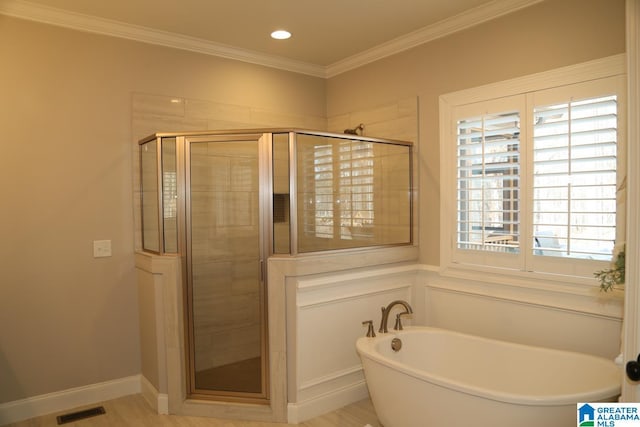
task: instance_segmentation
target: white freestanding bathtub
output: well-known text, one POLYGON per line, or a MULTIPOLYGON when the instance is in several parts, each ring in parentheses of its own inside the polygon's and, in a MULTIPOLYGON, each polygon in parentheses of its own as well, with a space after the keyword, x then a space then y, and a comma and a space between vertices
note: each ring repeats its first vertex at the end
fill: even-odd
POLYGON ((409 327, 402 331, 395 331, 372 338, 363 337, 357 340, 356 347, 363 363, 366 380, 374 407, 381 423, 386 427, 466 427, 474 425, 484 427, 564 427, 576 425, 577 402, 615 401, 620 392, 621 370, 614 362, 603 358, 577 353, 523 345, 478 337, 430 327, 409 327), (402 347, 397 353, 390 348, 393 338, 401 339, 402 347))

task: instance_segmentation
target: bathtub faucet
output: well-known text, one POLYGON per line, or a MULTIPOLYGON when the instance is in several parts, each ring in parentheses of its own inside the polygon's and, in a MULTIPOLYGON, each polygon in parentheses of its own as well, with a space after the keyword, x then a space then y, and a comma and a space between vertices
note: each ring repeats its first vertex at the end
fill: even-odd
POLYGON ((398 314, 396 319, 396 323, 394 329, 398 330, 402 330, 402 325, 400 320, 400 316, 406 314, 412 314, 413 312, 412 307, 405 301, 401 300, 397 300, 392 302, 386 307, 381 307, 382 315, 380 326, 378 333, 388 333, 388 317, 391 310, 395 305, 402 305, 405 309, 405 311, 398 314))

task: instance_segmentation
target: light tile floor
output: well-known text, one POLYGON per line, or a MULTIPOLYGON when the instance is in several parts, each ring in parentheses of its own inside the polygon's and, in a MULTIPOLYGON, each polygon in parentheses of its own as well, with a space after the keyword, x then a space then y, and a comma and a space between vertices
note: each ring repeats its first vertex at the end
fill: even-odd
MULTIPOLYGON (((288 424, 248 421, 240 421, 198 417, 167 415, 159 415, 154 412, 141 395, 137 394, 63 412, 59 414, 52 414, 7 425, 13 427, 51 427, 58 426, 56 417, 77 410, 98 406, 104 406, 106 414, 62 425, 66 427, 135 427, 257 427, 277 427, 292 426, 288 424)), ((367 399, 347 406, 330 413, 309 420, 298 425, 302 427, 363 427, 368 424, 372 427, 382 427, 376 417, 371 401, 367 399)))

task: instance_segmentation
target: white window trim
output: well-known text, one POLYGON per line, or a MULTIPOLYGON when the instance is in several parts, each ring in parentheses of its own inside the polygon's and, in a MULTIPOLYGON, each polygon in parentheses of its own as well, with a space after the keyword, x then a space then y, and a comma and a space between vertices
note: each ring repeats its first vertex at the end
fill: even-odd
MULTIPOLYGON (((511 270, 479 265, 467 265, 454 263, 454 241, 456 236, 455 221, 456 199, 448 195, 455 194, 456 182, 455 169, 445 166, 455 164, 456 146, 450 143, 456 139, 452 133, 455 126, 450 125, 453 119, 452 111, 455 107, 476 102, 481 102, 502 97, 517 95, 610 77, 625 76, 626 65, 624 54, 613 56, 505 81, 442 95, 439 100, 440 122, 440 162, 441 166, 440 181, 441 198, 440 205, 441 226, 440 231, 440 275, 473 280, 477 280, 479 271, 483 271, 483 277, 497 283, 512 284, 529 287, 560 290, 558 286, 562 285, 562 292, 579 293, 584 294, 587 285, 596 286, 598 282, 593 278, 543 273, 535 273, 511 270)), ((624 124, 619 127, 620 141, 626 141, 624 124)), ((623 117, 626 113, 624 97, 620 103, 620 113, 623 117)))

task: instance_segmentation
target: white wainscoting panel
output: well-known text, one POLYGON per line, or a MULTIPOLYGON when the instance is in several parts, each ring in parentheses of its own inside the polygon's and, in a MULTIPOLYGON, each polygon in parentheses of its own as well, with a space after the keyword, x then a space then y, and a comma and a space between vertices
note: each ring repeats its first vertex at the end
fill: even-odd
MULTIPOLYGON (((287 288, 288 294, 295 293, 295 298, 289 297, 288 316, 288 337, 296 337, 290 348, 294 356, 289 359, 289 422, 299 422, 367 397, 367 391, 360 360, 355 348, 355 340, 366 334, 367 328, 361 324, 366 320, 372 320, 377 333, 381 316, 381 307, 397 299, 412 301, 415 273, 415 265, 371 270, 364 272, 351 272, 293 279, 287 288)), ((411 324, 411 318, 407 317, 404 323, 411 324)), ((392 327, 395 320, 395 314, 390 321, 392 327)))
POLYGON ((423 299, 424 324, 485 337, 526 344, 592 354, 613 360, 620 352, 621 324, 621 312, 616 313, 615 306, 620 303, 603 296, 600 301, 597 296, 564 295, 557 293, 486 282, 474 282, 448 278, 423 272, 418 281, 422 290, 416 293, 423 299))

